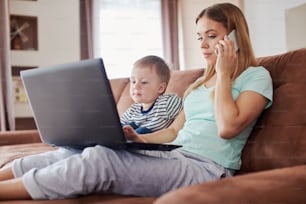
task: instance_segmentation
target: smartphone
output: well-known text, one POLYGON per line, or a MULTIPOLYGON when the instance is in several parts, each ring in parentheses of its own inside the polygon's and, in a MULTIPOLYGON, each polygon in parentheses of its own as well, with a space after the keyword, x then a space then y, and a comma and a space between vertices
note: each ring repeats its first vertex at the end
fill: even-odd
POLYGON ((228 36, 229 39, 234 42, 234 48, 236 52, 239 50, 237 39, 236 34, 236 30, 235 29, 231 31, 228 36))
MULTIPOLYGON (((239 50, 237 39, 236 34, 236 30, 235 29, 231 31, 228 35, 229 40, 233 41, 234 44, 234 48, 236 52, 239 50)), ((218 50, 216 48, 215 53, 218 54, 218 50)))

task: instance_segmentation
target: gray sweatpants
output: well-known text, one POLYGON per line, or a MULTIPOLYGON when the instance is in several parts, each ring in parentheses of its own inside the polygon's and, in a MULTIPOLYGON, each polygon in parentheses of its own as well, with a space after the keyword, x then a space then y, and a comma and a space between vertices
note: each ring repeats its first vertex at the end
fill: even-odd
POLYGON ((202 182, 218 179, 225 176, 231 176, 232 172, 211 161, 200 156, 183 151, 175 150, 169 152, 151 151, 132 152, 121 150, 114 150, 98 145, 98 146, 86 148, 82 152, 61 148, 58 150, 29 156, 13 161, 13 172, 15 177, 23 176, 23 181, 26 188, 33 199, 60 199, 69 198, 99 192, 109 192, 126 195, 149 196, 158 196, 172 190, 185 186, 202 182))

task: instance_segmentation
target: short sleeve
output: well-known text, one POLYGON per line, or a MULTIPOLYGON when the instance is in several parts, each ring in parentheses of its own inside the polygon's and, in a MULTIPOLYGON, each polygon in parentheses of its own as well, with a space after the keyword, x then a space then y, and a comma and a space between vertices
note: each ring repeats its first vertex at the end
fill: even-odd
POLYGON ((261 67, 251 67, 244 71, 237 79, 234 84, 234 86, 238 86, 240 90, 240 92, 247 91, 253 91, 263 96, 269 100, 265 108, 269 108, 272 104, 273 98, 273 86, 272 79, 268 70, 267 70, 263 67, 259 66, 261 67))

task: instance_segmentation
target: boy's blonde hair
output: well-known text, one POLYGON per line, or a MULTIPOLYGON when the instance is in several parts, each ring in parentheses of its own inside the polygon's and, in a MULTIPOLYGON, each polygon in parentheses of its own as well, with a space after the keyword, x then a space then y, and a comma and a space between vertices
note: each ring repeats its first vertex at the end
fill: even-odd
POLYGON ((151 55, 149 55, 142 58, 141 58, 134 63, 134 67, 149 67, 155 70, 161 81, 166 83, 166 85, 168 85, 170 78, 170 69, 166 62, 161 58, 157 56, 151 55))

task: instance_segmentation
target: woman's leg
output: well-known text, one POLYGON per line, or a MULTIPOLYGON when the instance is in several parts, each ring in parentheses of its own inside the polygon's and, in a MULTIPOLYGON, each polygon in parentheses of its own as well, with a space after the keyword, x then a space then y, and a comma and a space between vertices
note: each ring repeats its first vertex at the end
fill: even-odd
POLYGON ((6 180, 14 178, 14 176, 12 170, 11 165, 8 165, 0 169, 0 181, 6 180))
POLYGON ((199 157, 186 156, 178 151, 162 152, 151 156, 119 150, 114 150, 100 146, 87 148, 80 154, 76 154, 42 169, 32 169, 23 176, 24 185, 33 199, 60 199, 73 197, 98 192, 109 192, 128 195, 147 196, 158 196, 168 191, 181 187, 197 183, 220 178, 224 173, 224 169, 215 167, 212 163, 203 160, 199 157))
POLYGON ((31 199, 31 197, 30 195, 25 188, 24 184, 23 183, 22 178, 18 178, 9 180, 1 181, 0 184, 0 200, 4 200, 21 199, 31 199))
POLYGON ((12 171, 14 177, 19 177, 23 175, 25 173, 34 168, 39 169, 43 168, 57 162, 70 156, 77 153, 79 153, 82 151, 72 149, 60 148, 59 149, 52 151, 31 155, 18 159, 17 159, 12 163, 12 167, 11 171, 12 171))
POLYGON ((75 153, 72 151, 67 149, 61 148, 59 149, 54 151, 46 152, 38 154, 31 155, 14 160, 12 164, 6 165, 5 167, 1 168, 0 169, 0 181, 11 179, 15 178, 13 177, 18 177, 22 175, 26 172, 35 167, 36 168, 42 168, 67 157, 75 153))
POLYGON ((0 169, 0 200, 13 199, 30 199, 31 197, 27 191, 23 183, 21 176, 33 168, 42 168, 79 152, 78 150, 72 150, 61 148, 60 149, 53 151, 27 156, 23 158, 18 159, 13 162, 13 164, 7 166, 0 169), (14 178, 19 176, 20 178, 14 178))

